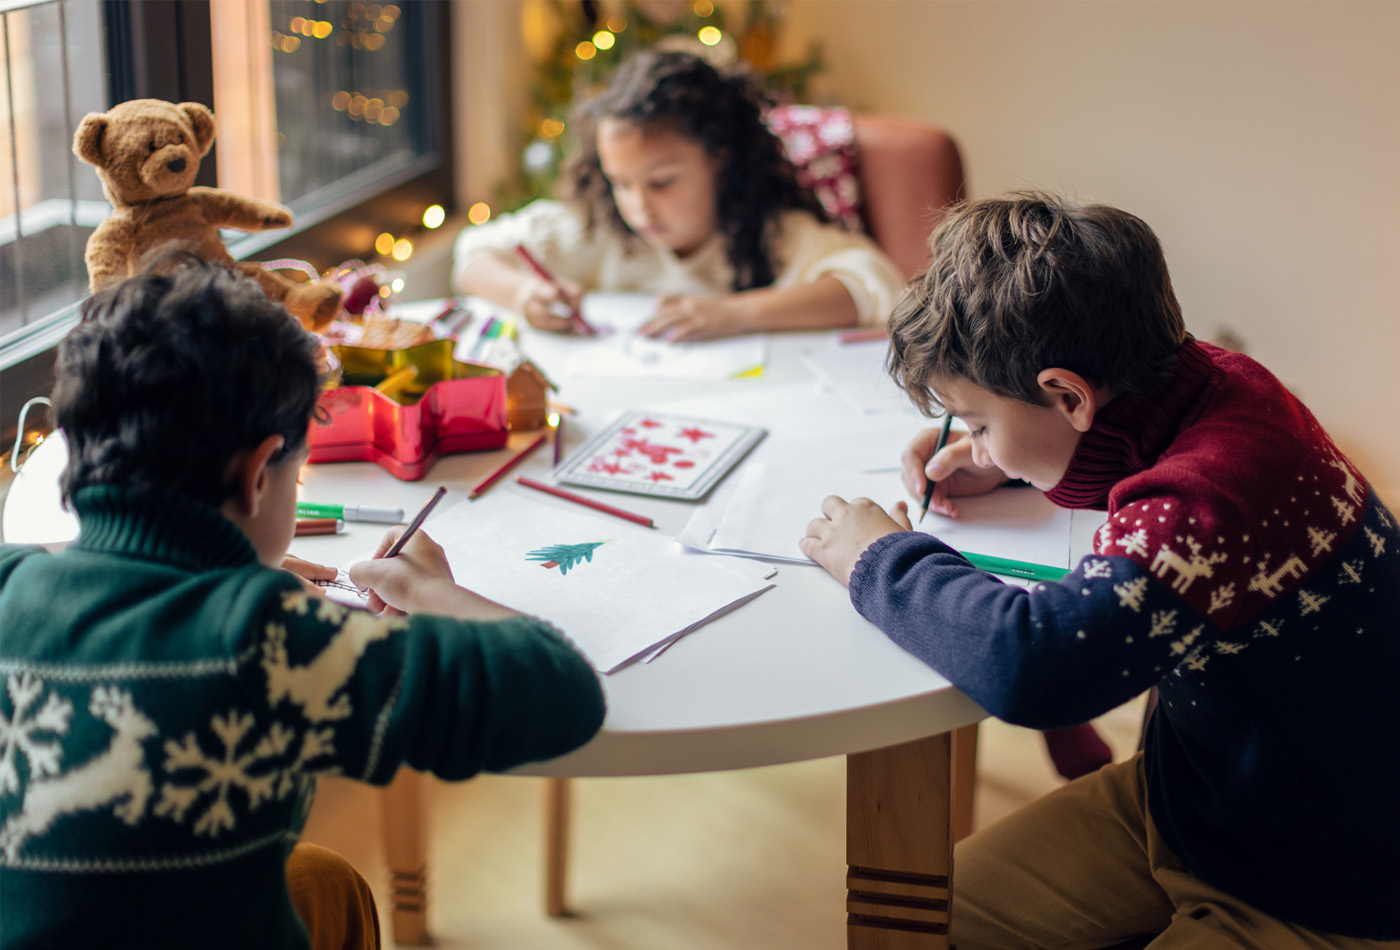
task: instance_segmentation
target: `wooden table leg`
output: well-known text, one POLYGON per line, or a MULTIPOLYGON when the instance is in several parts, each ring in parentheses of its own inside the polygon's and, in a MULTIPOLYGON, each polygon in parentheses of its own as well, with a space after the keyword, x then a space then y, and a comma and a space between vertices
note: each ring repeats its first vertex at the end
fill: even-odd
POLYGON ((953 730, 952 759, 952 802, 951 815, 953 840, 955 844, 968 836, 973 828, 978 734, 978 722, 953 730))
POLYGON ((426 853, 422 814, 422 775, 414 770, 402 767, 382 795, 384 848, 391 879, 392 909, 392 934, 394 942, 401 946, 423 946, 429 943, 426 921, 426 853))
POLYGON ((951 788, 952 735, 945 734, 847 757, 847 940, 848 950, 947 950, 952 879, 951 788))
POLYGON ((566 889, 568 874, 568 847, 570 808, 570 779, 549 777, 545 779, 545 912, 552 917, 564 917, 570 914, 567 904, 566 889))

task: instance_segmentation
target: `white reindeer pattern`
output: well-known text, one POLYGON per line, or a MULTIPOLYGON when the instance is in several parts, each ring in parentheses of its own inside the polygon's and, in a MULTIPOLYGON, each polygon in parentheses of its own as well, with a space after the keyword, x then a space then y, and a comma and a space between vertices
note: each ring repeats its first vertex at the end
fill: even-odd
POLYGON ((151 776, 145 765, 145 755, 141 742, 157 733, 156 725, 133 705, 130 693, 111 687, 98 686, 92 691, 88 711, 112 726, 114 734, 107 750, 83 764, 52 778, 46 777, 31 781, 26 788, 20 812, 9 819, 0 831, 0 848, 11 861, 28 837, 44 834, 61 815, 96 809, 115 802, 114 815, 132 826, 144 815, 153 788, 151 776))
POLYGON ((1163 542, 1150 566, 1150 570, 1159 578, 1164 578, 1168 571, 1175 571, 1177 575, 1171 586, 1177 592, 1184 593, 1197 578, 1204 577, 1208 578, 1214 575, 1214 565, 1226 561, 1228 554, 1218 552, 1204 558, 1201 553, 1201 544, 1188 535, 1184 540, 1191 552, 1189 560, 1182 557, 1163 542))

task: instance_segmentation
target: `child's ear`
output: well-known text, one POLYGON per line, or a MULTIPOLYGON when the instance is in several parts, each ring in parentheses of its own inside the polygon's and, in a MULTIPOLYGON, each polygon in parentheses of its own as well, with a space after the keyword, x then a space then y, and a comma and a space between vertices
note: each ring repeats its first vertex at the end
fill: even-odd
POLYGON ((1070 370, 1059 367, 1053 367, 1041 371, 1037 377, 1037 382, 1052 408, 1062 412, 1074 428, 1081 432, 1089 429, 1097 412, 1110 398, 1109 390, 1100 387, 1096 387, 1081 375, 1070 370))
POLYGON ((286 440, 280 435, 272 435, 265 438, 252 449, 239 454, 231 464, 235 495, 232 500, 238 507, 241 513, 249 517, 257 517, 270 483, 269 467, 272 459, 284 446, 286 440))

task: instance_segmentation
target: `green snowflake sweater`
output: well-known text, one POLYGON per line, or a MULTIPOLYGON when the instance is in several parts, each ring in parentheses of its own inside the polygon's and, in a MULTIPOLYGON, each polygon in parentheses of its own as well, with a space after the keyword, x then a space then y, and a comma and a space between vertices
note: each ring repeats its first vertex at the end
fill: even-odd
POLYGON ((335 773, 383 785, 405 764, 451 780, 558 756, 588 741, 605 715, 601 687, 589 664, 547 624, 527 618, 475 623, 434 616, 382 619, 307 594, 291 574, 262 567, 245 535, 214 509, 177 497, 140 496, 110 487, 79 491, 80 539, 57 555, 34 548, 0 547, 0 944, 7 949, 100 946, 305 948, 308 938, 287 896, 283 865, 302 825, 316 774, 335 773))

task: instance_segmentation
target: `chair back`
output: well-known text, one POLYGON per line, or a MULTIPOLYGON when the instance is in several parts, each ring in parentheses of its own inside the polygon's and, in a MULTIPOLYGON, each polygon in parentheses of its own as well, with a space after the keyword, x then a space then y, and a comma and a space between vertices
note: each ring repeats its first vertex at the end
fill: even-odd
POLYGON ((908 279, 926 270, 928 258, 928 238, 946 207, 965 198, 965 179, 959 150, 951 136, 937 126, 914 120, 883 116, 858 114, 852 117, 858 154, 858 173, 866 229, 908 279))

